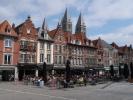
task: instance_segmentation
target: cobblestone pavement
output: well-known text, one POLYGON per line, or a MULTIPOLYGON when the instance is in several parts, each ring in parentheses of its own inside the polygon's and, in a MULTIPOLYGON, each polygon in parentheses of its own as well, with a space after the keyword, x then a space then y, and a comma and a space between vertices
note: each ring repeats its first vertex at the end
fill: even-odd
POLYGON ((29 85, 23 85, 19 83, 6 83, 0 82, 0 100, 133 100, 133 94, 132 96, 133 90, 133 84, 125 82, 113 83, 109 82, 106 84, 100 84, 95 86, 91 86, 89 85, 85 87, 84 86, 80 87, 77 87, 69 89, 57 89, 45 87, 41 88, 35 86, 29 85))

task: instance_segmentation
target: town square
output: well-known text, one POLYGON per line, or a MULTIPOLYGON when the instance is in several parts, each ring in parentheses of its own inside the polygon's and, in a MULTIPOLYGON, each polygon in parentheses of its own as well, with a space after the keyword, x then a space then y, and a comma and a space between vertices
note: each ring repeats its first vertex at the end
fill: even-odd
POLYGON ((132 100, 133 84, 133 38, 133 25, 132 0, 70 0, 56 0, 52 1, 46 0, 21 0, 20 2, 16 0, 12 1, 8 0, 1 0, 0 3, 0 100, 62 100, 128 100, 132 100))

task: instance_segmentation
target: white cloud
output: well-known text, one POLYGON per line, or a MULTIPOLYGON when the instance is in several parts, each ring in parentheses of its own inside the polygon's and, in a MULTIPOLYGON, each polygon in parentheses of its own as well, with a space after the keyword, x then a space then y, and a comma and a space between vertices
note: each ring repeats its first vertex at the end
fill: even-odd
POLYGON ((83 6, 86 10, 85 15, 86 13, 85 18, 85 19, 87 23, 86 23, 88 27, 94 27, 96 26, 101 27, 109 21, 112 20, 117 19, 121 20, 119 19, 126 19, 133 18, 133 15, 132 10, 133 12, 132 0, 92 0, 92 1, 88 3, 91 3, 87 5, 89 6, 83 6))
MULTIPOLYGON (((56 0, 52 1, 46 0, 20 0, 22 1, 16 0, 1 0, 0 7, 0 20, 2 20, 6 18, 13 20, 21 20, 17 17, 20 16, 26 17, 25 16, 27 15, 31 15, 37 24, 41 21, 40 20, 41 18, 42 20, 45 15, 47 17, 57 15, 63 12, 66 7, 75 7, 80 13, 80 11, 83 12, 85 20, 87 27, 101 27, 105 24, 110 20, 117 19, 124 19, 133 18, 133 15, 132 10, 133 12, 132 0, 56 0), (22 15, 26 15, 24 16, 22 15)), ((78 16, 74 16, 72 17, 76 17, 78 16)))
MULTIPOLYGON (((54 25, 59 19, 56 17, 53 16, 58 16, 60 17, 64 15, 59 16, 63 13, 66 7, 71 8, 71 7, 76 8, 80 13, 80 10, 83 14, 86 25, 88 28, 97 27, 101 27, 107 23, 112 20, 130 19, 133 18, 133 11, 132 0, 50 0, 52 1, 48 0, 1 0, 0 3, 0 22, 3 20, 7 19, 11 22, 15 22, 15 24, 19 24, 25 20, 25 16, 26 17, 29 15, 31 15, 31 17, 36 26, 38 26, 42 24, 42 21, 44 17, 52 17, 52 20, 50 20, 51 23, 48 22, 50 29, 54 27, 56 27, 56 25, 54 25)), ((114 32, 114 33, 101 34, 94 36, 92 36, 92 38, 99 37, 99 36, 106 40, 110 42, 115 41, 121 44, 126 44, 126 43, 130 44, 133 43, 132 36, 133 31, 133 27, 132 25, 124 28, 121 28, 115 31, 114 32)), ((74 28, 77 21, 78 16, 74 15, 72 16, 73 26, 74 28)))
POLYGON ((44 16, 47 17, 57 15, 64 11, 64 10, 67 6, 67 5, 71 6, 75 4, 76 0, 56 0, 52 1, 46 0, 12 0, 14 1, 10 0, 1 0, 0 5, 0 21, 3 20, 7 19, 10 20, 17 22, 19 22, 16 20, 22 20, 23 22, 25 16, 31 15, 33 20, 36 24, 40 23, 44 16), (23 20, 22 19, 23 17, 23 20))
POLYGON ((128 44, 128 45, 132 44, 133 46, 133 38, 132 40, 133 34, 133 25, 131 25, 127 26, 128 27, 118 29, 112 33, 100 34, 94 36, 90 36, 91 39, 98 39, 96 38, 100 37, 106 41, 110 43, 115 42, 119 44, 119 45, 123 45, 128 44))

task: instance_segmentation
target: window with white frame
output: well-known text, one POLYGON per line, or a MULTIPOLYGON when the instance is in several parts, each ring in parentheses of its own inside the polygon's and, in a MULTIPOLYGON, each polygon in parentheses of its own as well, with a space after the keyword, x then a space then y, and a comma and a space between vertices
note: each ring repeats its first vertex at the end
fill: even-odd
POLYGON ((40 62, 43 62, 44 60, 44 54, 40 54, 40 62))
POLYGON ((40 49, 44 49, 44 43, 42 41, 40 44, 40 49))
POLYGON ((82 65, 82 57, 80 60, 80 64, 82 65))
POLYGON ((51 58, 49 53, 48 55, 47 53, 47 63, 50 63, 51 61, 51 59, 49 58, 51 58))
POLYGON ((33 54, 31 58, 31 63, 34 63, 35 61, 35 55, 33 54))
POLYGON ((55 56, 55 64, 57 64, 57 56, 55 56))
POLYGON ((50 50, 51 48, 51 44, 49 42, 47 45, 47 50, 50 50))
POLYGON ((4 64, 11 64, 11 54, 5 54, 4 57, 4 64))
POLYGON ((12 45, 12 40, 10 38, 6 38, 5 41, 5 47, 11 47, 12 45))
POLYGON ((27 54, 20 54, 20 62, 22 63, 27 62, 27 59, 25 58, 27 58, 26 55, 27 54))
POLYGON ((46 40, 47 36, 47 33, 44 33, 44 37, 46 40))

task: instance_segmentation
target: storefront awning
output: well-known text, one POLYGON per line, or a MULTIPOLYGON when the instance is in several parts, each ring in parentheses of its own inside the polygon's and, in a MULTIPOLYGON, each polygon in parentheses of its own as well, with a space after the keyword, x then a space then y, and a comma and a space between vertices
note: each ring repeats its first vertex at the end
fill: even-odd
POLYGON ((2 65, 4 66, 0 66, 0 70, 14 70, 16 66, 10 66, 2 65))

